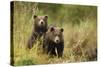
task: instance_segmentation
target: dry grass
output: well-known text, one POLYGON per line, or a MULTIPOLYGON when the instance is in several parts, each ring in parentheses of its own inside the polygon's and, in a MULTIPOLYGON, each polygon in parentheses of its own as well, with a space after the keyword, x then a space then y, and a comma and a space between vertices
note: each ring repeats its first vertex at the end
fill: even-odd
POLYGON ((37 41, 34 45, 34 47, 30 50, 26 50, 26 47, 29 36, 29 28, 27 28, 27 31, 25 28, 25 32, 23 27, 21 31, 21 29, 18 29, 19 32, 15 31, 17 30, 13 31, 17 33, 14 33, 14 58, 15 64, 16 65, 23 65, 38 64, 46 64, 55 63, 53 64, 57 63, 61 63, 76 62, 82 62, 92 60, 96 60, 97 57, 95 56, 96 54, 95 50, 97 49, 97 42, 96 38, 97 40, 96 24, 97 23, 92 22, 88 20, 83 22, 81 20, 81 24, 78 26, 73 26, 69 24, 66 24, 62 26, 64 29, 64 54, 62 58, 52 57, 54 58, 47 56, 49 55, 43 54, 42 49, 42 38, 38 40, 37 41))
MULTIPOLYGON (((17 2, 19 3, 15 3, 14 8, 14 22, 13 27, 14 25, 13 32, 13 40, 14 44, 11 45, 15 45, 13 46, 15 47, 10 49, 14 49, 14 61, 15 61, 14 65, 30 65, 34 64, 32 65, 39 64, 50 64, 61 63, 78 62, 90 61, 93 60, 93 61, 97 60, 96 54, 97 44, 97 39, 96 20, 95 22, 96 18, 95 20, 94 16, 92 21, 91 19, 86 17, 87 19, 84 21, 80 21, 80 23, 79 25, 77 24, 73 26, 72 24, 73 24, 72 22, 66 23, 68 22, 63 23, 63 24, 55 22, 55 17, 54 20, 50 19, 52 16, 51 14, 51 17, 49 17, 49 22, 48 24, 53 23, 51 22, 50 21, 54 21, 55 23, 54 24, 62 25, 62 26, 64 29, 64 54, 62 58, 52 57, 50 57, 42 52, 42 38, 38 40, 37 41, 34 45, 34 46, 31 50, 27 50, 26 48, 27 42, 32 32, 33 23, 31 22, 33 22, 32 15, 32 6, 34 6, 34 3, 27 3, 17 2)), ((65 19, 62 19, 65 21, 69 19, 66 19, 66 14, 68 16, 69 16, 64 9, 63 11, 62 9, 63 13, 64 14, 59 13, 59 16, 61 17, 56 20, 60 20, 60 18, 65 18, 65 19)), ((38 12, 44 12, 42 11, 44 10, 42 10, 38 12)), ((72 17, 70 17, 73 19, 76 17, 72 17)), ((77 18, 80 20, 81 20, 81 18, 77 18)), ((73 12, 74 12, 73 10, 72 14, 73 16, 73 12)), ((53 14, 55 13, 51 13, 53 14)), ((44 15, 43 13, 42 15, 44 15)), ((76 16, 76 14, 74 15, 76 16)), ((85 7, 84 8, 85 10, 85 7)), ((48 11, 49 13, 49 10, 48 11)), ((36 11, 37 12, 39 11, 36 11)), ((81 15, 81 12, 80 13, 81 15)))

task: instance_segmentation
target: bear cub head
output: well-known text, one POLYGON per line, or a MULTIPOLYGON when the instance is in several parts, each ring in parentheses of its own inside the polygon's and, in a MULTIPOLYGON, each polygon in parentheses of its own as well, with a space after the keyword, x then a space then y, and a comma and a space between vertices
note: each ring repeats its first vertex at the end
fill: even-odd
POLYGON ((51 27, 49 31, 50 31, 50 39, 53 43, 58 44, 64 41, 63 38, 63 33, 64 29, 63 28, 55 27, 51 27))
POLYGON ((48 16, 40 16, 34 15, 34 31, 38 33, 38 34, 42 34, 47 31, 47 25, 48 27, 47 22, 48 16))

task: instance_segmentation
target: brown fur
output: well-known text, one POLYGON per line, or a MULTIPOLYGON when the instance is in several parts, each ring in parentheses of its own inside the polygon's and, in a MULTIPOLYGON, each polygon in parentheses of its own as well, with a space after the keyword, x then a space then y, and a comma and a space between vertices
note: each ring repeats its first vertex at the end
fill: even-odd
POLYGON ((58 57, 62 57, 64 48, 64 44, 63 33, 63 29, 55 26, 51 26, 51 28, 50 26, 44 37, 44 41, 43 48, 45 52, 46 50, 46 53, 52 55, 56 55, 54 56, 58 55, 58 57), (59 43, 55 43, 54 40, 56 35, 59 36, 60 40, 60 42, 59 43), (57 48, 57 54, 55 51, 57 48))
POLYGON ((33 46, 34 41, 35 42, 37 38, 42 36, 47 30, 48 22, 47 23, 48 16, 38 16, 34 15, 33 20, 34 18, 34 23, 33 27, 34 25, 33 29, 32 34, 29 40, 28 41, 28 46, 27 46, 30 50, 33 46))

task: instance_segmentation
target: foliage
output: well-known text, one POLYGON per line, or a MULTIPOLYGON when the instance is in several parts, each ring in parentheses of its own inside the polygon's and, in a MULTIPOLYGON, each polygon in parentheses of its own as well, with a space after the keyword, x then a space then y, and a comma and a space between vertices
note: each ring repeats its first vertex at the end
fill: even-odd
POLYGON ((94 60, 95 60, 98 58, 94 55, 96 55, 97 43, 97 32, 96 28, 97 26, 96 22, 97 18, 97 7, 95 6, 91 6, 75 5, 57 4, 41 3, 37 3, 31 2, 33 3, 27 2, 21 2, 15 1, 14 4, 14 15, 13 34, 13 42, 15 43, 11 45, 14 45, 14 58, 15 64, 13 65, 23 65, 38 64, 42 64, 57 63, 61 63, 76 62, 94 60), (37 15, 48 15, 49 19, 48 20, 48 24, 55 24, 59 26, 64 28, 64 46, 65 44, 64 50, 64 54, 62 58, 52 57, 50 57, 42 52, 42 46, 41 41, 43 40, 42 38, 38 40, 37 41, 34 45, 34 46, 31 50, 27 50, 26 48, 27 42, 30 36, 31 36, 33 25, 34 24, 33 21, 34 21, 32 17, 32 16, 36 14, 37 15))

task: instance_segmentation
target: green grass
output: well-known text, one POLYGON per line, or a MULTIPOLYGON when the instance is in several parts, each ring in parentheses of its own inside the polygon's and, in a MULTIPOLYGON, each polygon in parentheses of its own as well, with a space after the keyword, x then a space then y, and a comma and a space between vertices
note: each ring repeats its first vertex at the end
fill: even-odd
MULTIPOLYGON (((49 17, 48 22, 49 26, 51 23, 56 24, 61 27, 64 28, 64 53, 62 58, 57 58, 56 56, 52 57, 49 56, 43 53, 42 48, 42 43, 43 38, 38 39, 34 46, 31 50, 26 49, 26 47, 28 40, 31 35, 33 26, 32 11, 32 6, 34 6, 34 3, 26 3, 20 2, 15 2, 14 9, 14 22, 13 27, 14 25, 13 32, 13 42, 15 43, 11 45, 14 45, 14 59, 15 63, 14 64, 15 66, 20 65, 26 65, 47 64, 63 63, 76 62, 83 62, 93 60, 95 61, 97 59, 95 51, 96 48, 97 50, 97 40, 96 19, 94 15, 90 14, 90 15, 85 17, 85 20, 82 20, 81 17, 78 17, 79 23, 80 24, 74 24, 74 22, 69 20, 73 19, 78 12, 76 12, 76 14, 74 14, 74 10, 73 12, 72 8, 76 9, 77 8, 69 5, 71 7, 65 7, 66 5, 63 7, 60 8, 63 9, 59 11, 57 15, 56 13, 55 19, 54 17, 55 13, 54 15, 52 14, 51 16, 52 11, 47 11, 46 15, 47 14, 49 17), (71 16, 69 13, 68 15, 68 10, 66 14, 66 11, 67 9, 72 10, 71 16), (65 19, 68 18, 69 18, 70 17, 71 19, 65 19), (53 21, 55 22, 52 22, 53 21), (61 23, 62 22, 64 23, 61 23)), ((36 11, 38 15, 45 15, 44 10, 49 8, 47 8, 43 9, 42 7, 41 10, 37 11, 36 11)), ((83 8, 80 7, 81 10, 86 9, 85 7, 83 8)), ((87 14, 88 14, 87 10, 86 13, 87 14)), ((79 14, 81 14, 81 12, 79 13, 79 14)), ((50 7, 51 8, 54 6, 50 7)), ((58 11, 58 8, 57 9, 58 11)))
MULTIPOLYGON (((56 58, 58 57, 50 58, 48 55, 44 54, 43 55, 42 46, 42 41, 41 43, 42 38, 35 43, 33 48, 30 50, 26 50, 27 41, 28 37, 25 39, 19 40, 15 39, 14 50, 14 55, 15 65, 22 65, 37 64, 42 64, 57 63, 61 63, 76 62, 80 62, 89 61, 89 57, 93 57, 92 56, 93 53, 91 51, 95 52, 93 51, 97 48, 96 39, 96 27, 92 22, 92 24, 87 21, 86 23, 85 21, 83 25, 83 22, 80 26, 76 27, 78 26, 72 27, 72 26, 67 24, 63 26, 64 30, 64 54, 62 58, 56 58), (26 39, 26 43, 25 41, 26 39)), ((24 36, 21 37, 24 38, 25 36, 26 35, 22 35, 26 33, 21 33, 19 34, 24 36)), ((95 58, 91 58, 94 60, 95 60, 96 56, 95 58)), ((14 36, 17 37, 19 36, 14 36)))

